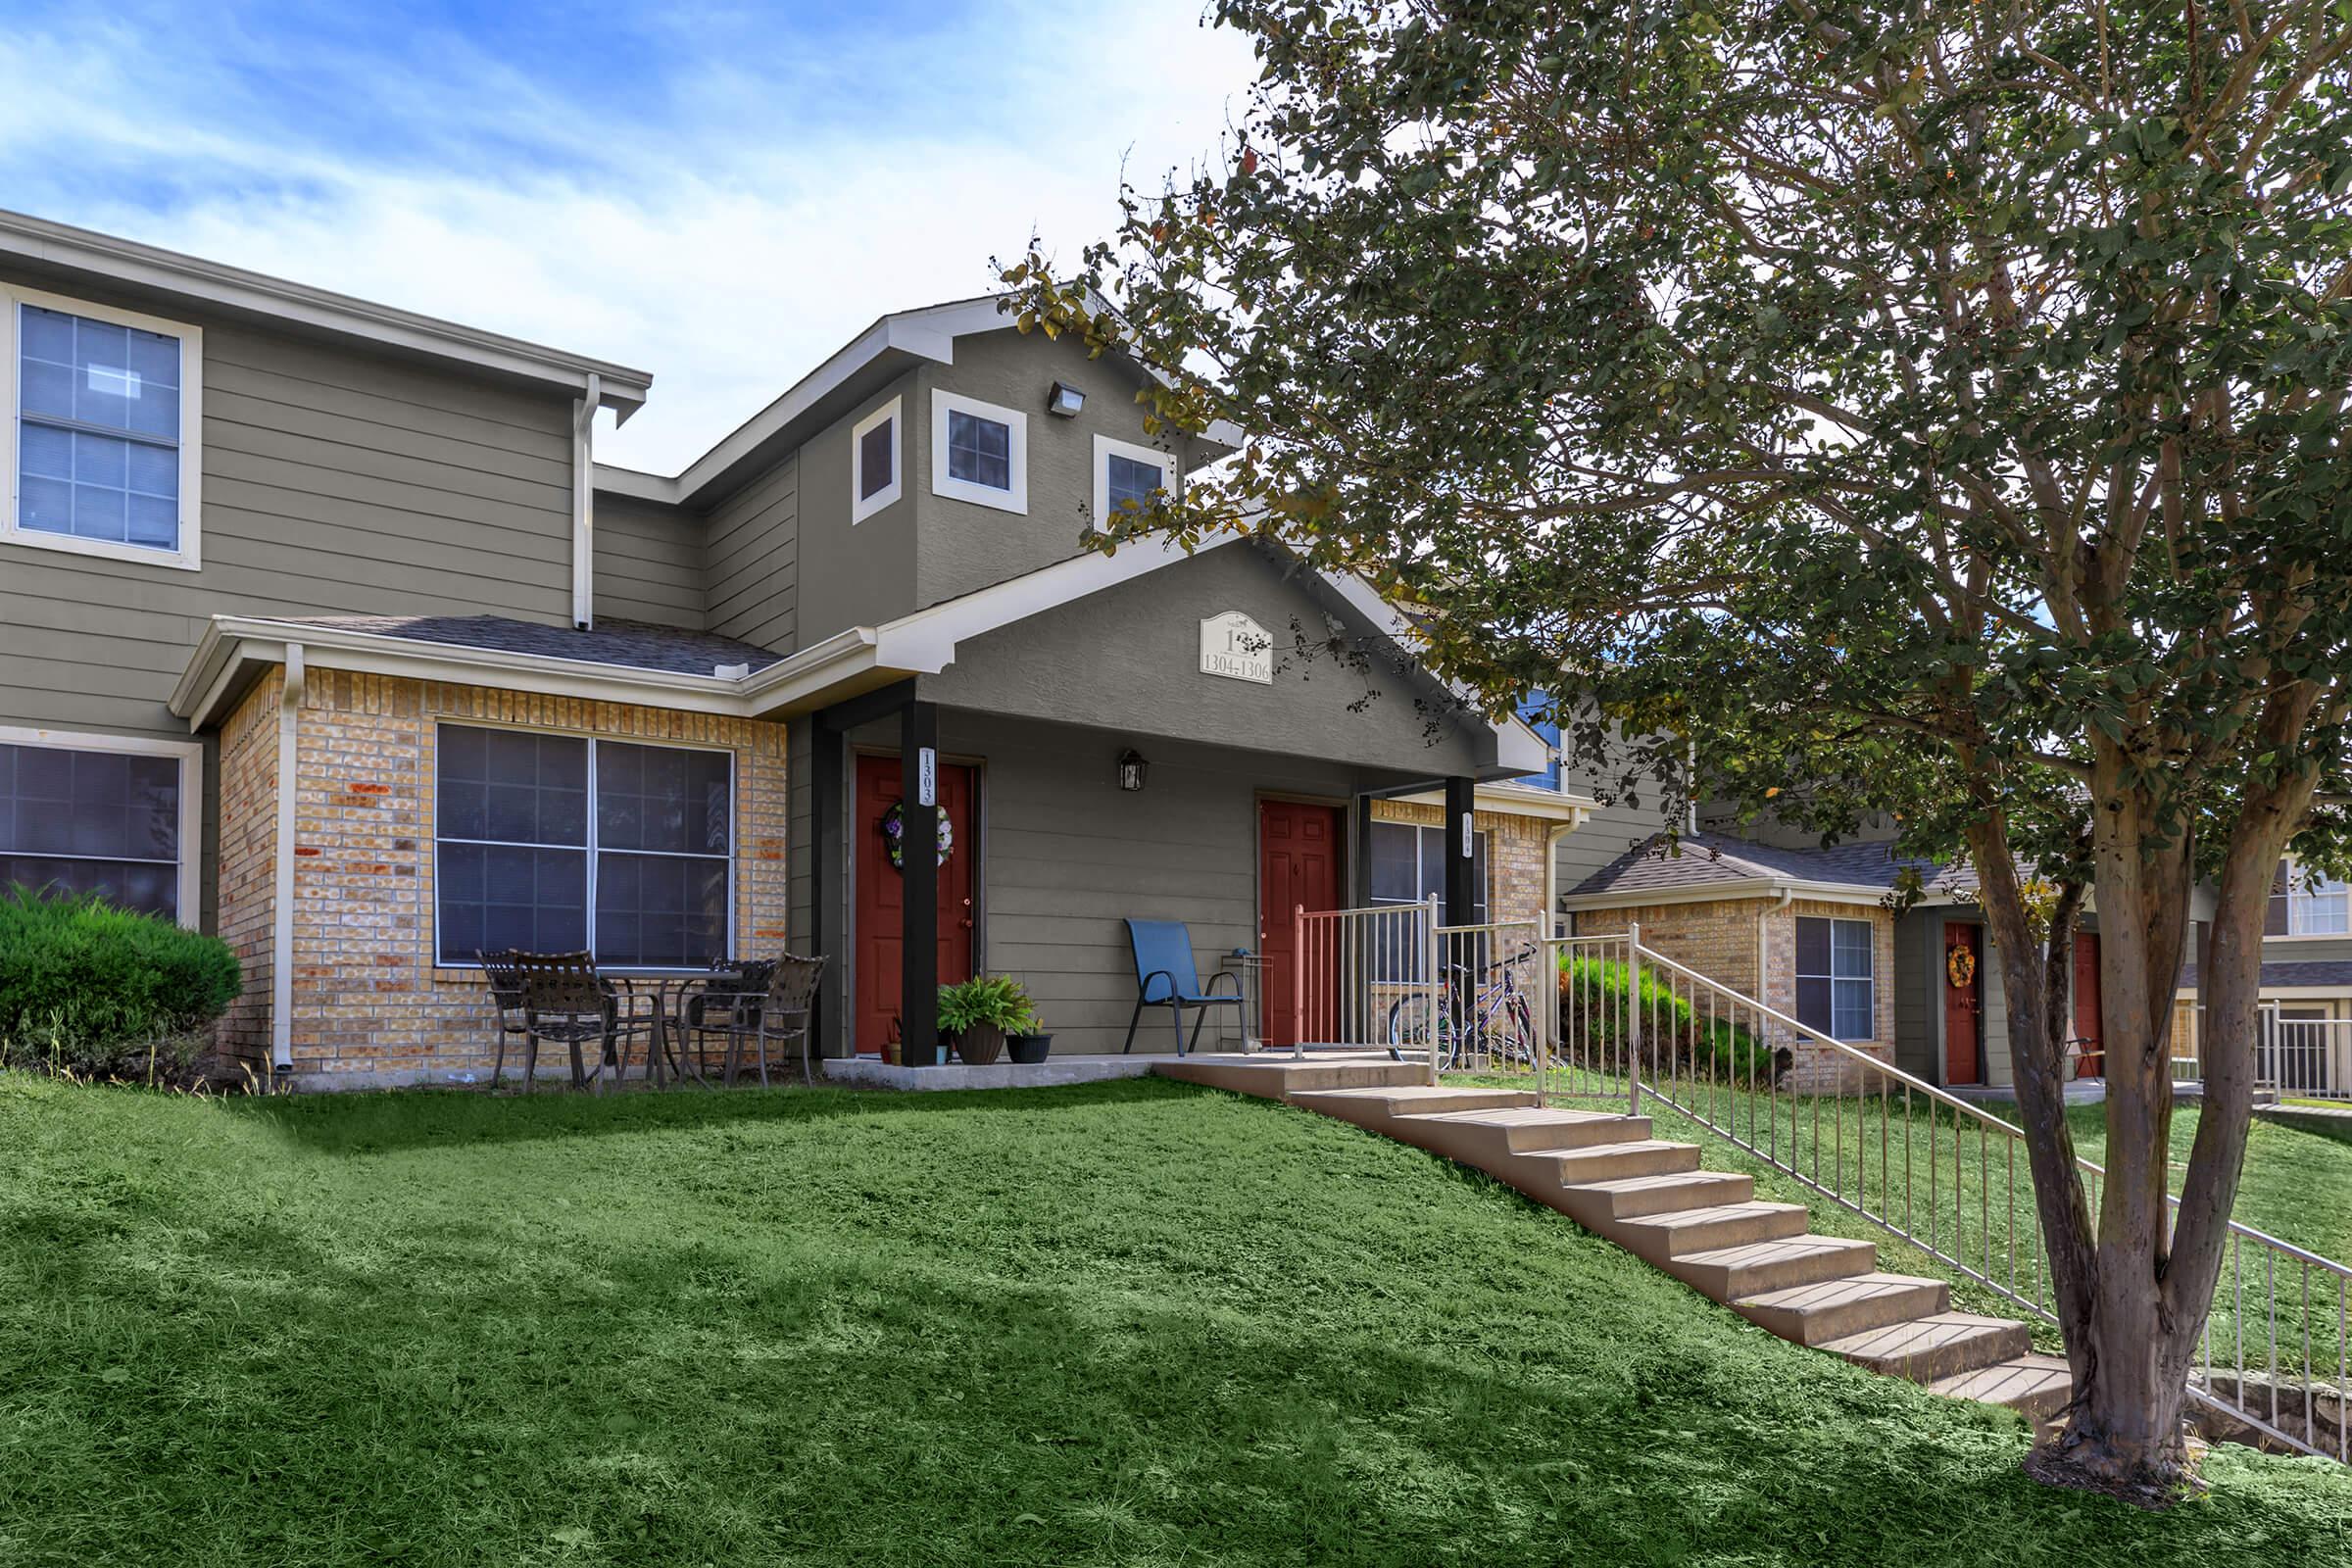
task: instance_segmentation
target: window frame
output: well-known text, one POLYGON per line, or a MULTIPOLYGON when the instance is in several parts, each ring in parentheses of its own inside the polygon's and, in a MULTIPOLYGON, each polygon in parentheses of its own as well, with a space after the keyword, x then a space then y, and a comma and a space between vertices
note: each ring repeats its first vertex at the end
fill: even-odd
POLYGON ((201 514, 203 329, 196 325, 0 281, 0 360, 5 362, 5 374, 0 374, 0 464, 6 466, 5 506, 0 506, 0 542, 185 570, 201 570, 201 514), (18 462, 24 368, 19 338, 22 308, 25 305, 175 338, 180 345, 177 534, 172 550, 24 528, 20 524, 22 475, 18 462))
POLYGON ((902 399, 894 395, 856 422, 851 429, 849 448, 851 521, 853 526, 901 500, 904 492, 905 448, 902 399), (892 472, 890 482, 869 497, 859 497, 863 439, 868 432, 886 420, 890 426, 890 460, 892 472))
MULTIPOLYGON (((179 764, 178 838, 179 842, 174 922, 186 929, 201 929, 201 872, 204 853, 203 828, 204 745, 197 741, 183 742, 145 737, 0 725, 0 744, 71 752, 102 752, 173 758, 179 764)), ((53 856, 44 858, 100 860, 119 858, 91 856, 53 856)))
POLYGON ((986 402, 937 387, 932 391, 932 484, 933 494, 1021 515, 1027 514, 1026 415, 1019 411, 986 402), (956 413, 1006 425, 1008 433, 1007 470, 1008 486, 1003 490, 951 476, 950 467, 949 431, 951 415, 956 413))
MULTIPOLYGON (((727 758, 729 797, 725 906, 725 956, 733 957, 738 929, 738 864, 741 836, 741 762, 735 747, 620 735, 607 735, 554 727, 449 715, 435 718, 430 797, 432 804, 431 844, 433 884, 429 939, 431 966, 440 971, 479 971, 478 958, 447 958, 440 946, 443 885, 440 849, 445 842, 539 849, 578 850, 586 857, 584 894, 587 950, 596 953, 598 858, 604 852, 599 827, 599 754, 602 742, 718 755, 727 758), (586 780, 586 842, 579 846, 531 845, 507 841, 443 838, 439 812, 443 733, 452 727, 532 734, 585 742, 588 749, 586 780)), ((705 972, 699 965, 606 964, 599 958, 598 968, 636 974, 689 974, 705 972)), ((615 850, 610 853, 647 856, 658 858, 720 858, 658 852, 615 850)))
POLYGON ((1876 1042, 1879 1038, 1878 1002, 1878 928, 1875 920, 1845 916, 1797 915, 1792 926, 1790 961, 1791 1008, 1799 1023, 1845 1044, 1876 1042), (1837 986, 1841 982, 1850 984, 1859 977, 1869 985, 1868 1032, 1845 1037, 1837 1033, 1837 986), (1866 976, 1839 975, 1836 968, 1838 950, 1836 928, 1840 925, 1862 926, 1868 935, 1864 951, 1869 955, 1869 970, 1866 976), (1818 920, 1830 926, 1828 950, 1830 966, 1828 973, 1811 973, 1802 968, 1803 944, 1798 934, 1807 920, 1818 920), (1830 1012, 1826 1027, 1808 1022, 1802 1015, 1800 995, 1804 981, 1821 979, 1829 984, 1830 1012))
MULTIPOLYGON (((1443 824, 1375 818, 1370 825, 1375 832, 1366 835, 1363 896, 1366 907, 1411 907, 1420 906, 1423 898, 1402 901, 1378 897, 1373 890, 1373 846, 1379 828, 1404 829, 1415 833, 1415 887, 1420 887, 1433 859, 1429 848, 1431 834, 1438 842, 1433 863, 1440 869, 1438 894, 1443 904, 1443 871, 1452 837, 1443 824)), ((1474 828, 1475 864, 1487 873, 1478 879, 1478 894, 1473 913, 1487 916, 1470 922, 1474 925, 1492 924, 1493 891, 1492 831, 1474 828)))
POLYGON ((2287 928, 2283 935, 2292 939, 2338 940, 2352 939, 2352 882, 2330 882, 2323 877, 2319 888, 2309 887, 2302 868, 2290 859, 2286 864, 2286 896, 2287 928), (2299 929, 2299 923, 2313 905, 2324 900, 2340 902, 2345 913, 2344 927, 2330 930, 2299 929))
POLYGON ((1174 455, 1159 448, 1123 441, 1098 432, 1093 438, 1093 503, 1096 528, 1104 527, 1110 515, 1108 464, 1111 457, 1118 456, 1137 462, 1148 462, 1160 469, 1164 475, 1162 487, 1171 497, 1181 496, 1182 481, 1174 455))

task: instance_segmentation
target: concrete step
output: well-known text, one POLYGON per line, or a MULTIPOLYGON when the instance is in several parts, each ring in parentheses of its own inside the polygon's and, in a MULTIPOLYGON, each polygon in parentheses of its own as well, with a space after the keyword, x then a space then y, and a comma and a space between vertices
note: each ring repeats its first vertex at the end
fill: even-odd
POLYGON ((1810 1217, 1802 1205, 1765 1201, 1745 1200, 1597 1224, 1592 1227, 1656 1265, 1699 1252, 1739 1247, 1750 1243, 1789 1239, 1806 1234, 1810 1217))
POLYGON ((1666 1260, 1659 1266, 1718 1302, 1834 1280, 1868 1275, 1876 1268, 1877 1249, 1872 1242, 1807 1235, 1689 1252, 1666 1260))
POLYGON ((1401 1117, 1396 1135, 1445 1155, 1474 1164, 1511 1154, 1639 1142, 1647 1139, 1652 1128, 1648 1118, 1546 1107, 1523 1106, 1485 1110, 1458 1109, 1401 1117))
POLYGON ((1690 1170, 1594 1181, 1566 1186, 1565 1193, 1571 1215, 1591 1214, 1595 1227, 1611 1222, 1712 1208, 1718 1209, 1747 1203, 1754 1194, 1752 1176, 1690 1170))
POLYGON ((1499 1110, 1534 1106, 1536 1097, 1528 1092, 1461 1087, 1400 1086, 1385 1085, 1329 1089, 1298 1090, 1289 1095, 1292 1104, 1385 1132, 1399 1118, 1450 1111, 1499 1110))
POLYGON ((1781 1338, 1811 1347, 1948 1310, 1950 1290, 1943 1281, 1886 1273, 1870 1273, 1804 1284, 1729 1301, 1734 1310, 1781 1338))
POLYGON ((2032 1354, 2032 1336, 2026 1325, 2019 1321, 1946 1311, 1824 1342, 1818 1348, 1875 1372, 1929 1384, 2032 1354))
POLYGON ((1510 1156, 1513 1162, 1531 1171, 1554 1176, 1563 1187, 1575 1187, 1627 1178, 1697 1171, 1702 1152, 1692 1144, 1643 1140, 1575 1149, 1548 1150, 1510 1156))
POLYGON ((2065 1407, 2071 1396, 2071 1372, 2065 1358, 2040 1354, 2027 1354, 1928 1383, 1931 1393, 2002 1405, 2020 1411, 2034 1422, 2047 1421, 2065 1407))
POLYGON ((1302 1092, 1367 1087, 1426 1085, 1429 1073, 1425 1063, 1392 1061, 1383 1054, 1338 1057, 1272 1057, 1262 1054, 1216 1054, 1165 1059, 1152 1064, 1155 1075, 1256 1097, 1286 1101, 1302 1092))

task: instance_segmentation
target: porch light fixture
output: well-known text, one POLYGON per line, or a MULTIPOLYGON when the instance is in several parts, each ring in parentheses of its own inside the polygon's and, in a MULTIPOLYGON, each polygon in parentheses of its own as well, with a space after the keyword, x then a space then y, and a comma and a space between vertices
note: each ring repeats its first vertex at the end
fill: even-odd
POLYGON ((1141 792, 1148 782, 1149 762, 1134 750, 1128 749, 1119 756, 1116 765, 1118 788, 1124 792, 1141 792))
POLYGON ((1065 417, 1073 417, 1083 410, 1086 395, 1083 390, 1057 380, 1052 385, 1048 402, 1048 410, 1051 415, 1065 417))

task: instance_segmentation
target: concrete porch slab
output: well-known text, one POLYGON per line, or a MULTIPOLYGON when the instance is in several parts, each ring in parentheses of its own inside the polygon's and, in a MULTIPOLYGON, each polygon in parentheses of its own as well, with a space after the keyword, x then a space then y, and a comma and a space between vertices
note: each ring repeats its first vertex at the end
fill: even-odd
POLYGON ((1040 1064, 1026 1065, 1004 1060, 981 1066, 954 1062, 928 1067, 892 1064, 871 1057, 822 1058, 819 1064, 826 1081, 852 1088, 926 1091, 1051 1087, 1147 1076, 1158 1058, 1147 1055, 1056 1055, 1040 1064))

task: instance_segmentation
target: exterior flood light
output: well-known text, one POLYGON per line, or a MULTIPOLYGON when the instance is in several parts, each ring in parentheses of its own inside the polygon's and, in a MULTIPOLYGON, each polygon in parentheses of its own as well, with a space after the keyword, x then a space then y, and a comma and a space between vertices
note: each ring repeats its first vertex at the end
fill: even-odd
POLYGON ((1082 410, 1086 395, 1084 391, 1057 380, 1053 384, 1048 401, 1048 411, 1056 416, 1069 417, 1077 416, 1082 410))
POLYGON ((1116 765, 1118 788, 1124 792, 1141 792, 1148 782, 1149 762, 1130 748, 1119 756, 1116 765))

